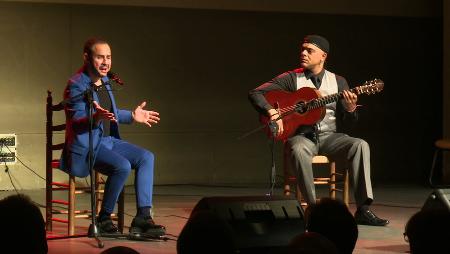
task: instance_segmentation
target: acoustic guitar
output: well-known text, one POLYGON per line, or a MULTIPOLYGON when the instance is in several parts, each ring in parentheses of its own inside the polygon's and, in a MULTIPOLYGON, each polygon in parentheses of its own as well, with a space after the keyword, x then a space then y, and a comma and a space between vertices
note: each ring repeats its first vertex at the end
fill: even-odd
MULTIPOLYGON (((311 125, 315 124, 324 118, 326 110, 326 105, 337 101, 344 96, 342 92, 341 92, 322 97, 318 90, 308 87, 303 87, 294 92, 290 92, 279 90, 269 91, 264 95, 266 99, 280 114, 283 124, 283 134, 274 138, 277 140, 285 140, 294 134, 298 127, 304 125, 311 125)), ((385 83, 379 79, 370 80, 361 85, 348 90, 358 95, 364 94, 371 95, 382 91, 385 83)), ((260 115, 260 121, 267 126, 266 131, 269 137, 272 137, 272 132, 270 131, 269 124, 271 123, 270 118, 266 115, 260 115)))

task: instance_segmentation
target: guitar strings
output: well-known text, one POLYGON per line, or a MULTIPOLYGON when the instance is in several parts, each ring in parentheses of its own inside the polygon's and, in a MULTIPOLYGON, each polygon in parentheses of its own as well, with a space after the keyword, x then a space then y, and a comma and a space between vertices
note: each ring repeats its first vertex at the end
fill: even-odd
MULTIPOLYGON (((280 115, 283 115, 292 113, 302 105, 306 105, 306 111, 318 108, 335 101, 341 97, 342 97, 343 92, 338 93, 319 98, 314 99, 302 104, 296 104, 279 109, 280 115)), ((366 81, 363 85, 359 86, 353 88, 348 90, 353 93, 360 94, 364 93, 369 94, 374 94, 383 90, 384 82, 378 79, 375 79, 371 81, 366 81)))
MULTIPOLYGON (((319 98, 314 99, 305 103, 307 110, 309 110, 321 107, 327 104, 335 101, 341 97, 343 93, 344 92, 340 92, 338 93, 319 98)), ((279 109, 279 112, 283 115, 286 113, 290 113, 294 111, 298 108, 299 104, 297 104, 289 106, 279 109)), ((359 91, 355 88, 351 88, 353 89, 349 89, 349 91, 355 93, 359 94, 359 91)))

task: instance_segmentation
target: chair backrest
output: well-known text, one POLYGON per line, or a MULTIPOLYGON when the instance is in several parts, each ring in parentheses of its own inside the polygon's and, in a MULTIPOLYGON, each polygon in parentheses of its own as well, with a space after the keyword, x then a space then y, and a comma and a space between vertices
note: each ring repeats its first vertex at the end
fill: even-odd
MULTIPOLYGON (((62 150, 65 143, 53 144, 53 133, 55 132, 64 131, 66 126, 65 124, 54 125, 53 120, 53 112, 58 111, 62 111, 65 107, 60 103, 54 105, 53 103, 52 92, 48 90, 47 92, 46 115, 46 187, 46 194, 47 206, 49 206, 48 202, 52 202, 52 192, 53 172, 53 168, 59 168, 59 159, 53 159, 53 152, 58 150, 62 150)), ((51 224, 50 226, 52 215, 50 209, 46 209, 46 216, 47 230, 51 230, 51 224)))
POLYGON ((65 107, 61 104, 63 103, 53 104, 53 100, 51 91, 47 91, 46 117, 46 155, 47 173, 49 172, 48 170, 52 168, 52 162, 57 161, 53 159, 53 151, 62 150, 65 143, 53 144, 53 132, 64 131, 66 127, 65 123, 57 125, 53 125, 53 112, 58 111, 62 111, 65 107))

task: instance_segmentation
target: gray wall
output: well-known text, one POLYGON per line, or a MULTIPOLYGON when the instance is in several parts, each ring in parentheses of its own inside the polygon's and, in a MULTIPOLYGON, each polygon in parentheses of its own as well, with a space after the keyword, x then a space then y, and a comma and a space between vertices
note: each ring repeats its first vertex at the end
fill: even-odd
MULTIPOLYGON (((350 132, 368 140, 372 147, 375 183, 390 180, 421 181, 431 153, 432 141, 442 133, 442 119, 433 112, 442 112, 442 102, 439 98, 442 87, 441 70, 442 36, 442 19, 431 11, 423 15, 374 16, 370 15, 320 14, 172 8, 15 3, 0 3, 0 56, 3 62, 0 72, 0 133, 18 133, 18 157, 39 174, 44 176, 45 142, 45 98, 47 89, 53 90, 56 100, 61 99, 66 80, 81 64, 81 52, 84 39, 98 34, 109 40, 113 51, 113 70, 119 74, 126 83, 124 89, 115 93, 121 108, 134 108, 141 100, 149 100, 150 107, 161 112, 162 122, 151 129, 135 125, 122 127, 123 137, 153 151, 156 155, 156 184, 187 183, 212 184, 258 184, 267 182, 270 168, 270 155, 266 139, 261 132, 238 141, 241 135, 258 126, 257 115, 247 102, 246 95, 248 90, 286 70, 296 68, 298 59, 298 43, 306 33, 320 33, 329 38, 332 44, 329 68, 344 76, 352 85, 375 77, 385 79, 386 91, 378 97, 360 99, 365 106, 360 126, 350 132), (422 74, 412 78, 410 70, 417 70, 417 59, 427 59, 422 74), (405 110, 409 103, 422 99, 432 112, 419 107, 412 110, 405 110), (425 75, 430 72, 438 75, 431 78, 425 75), (406 130, 402 133, 394 131, 398 127, 406 130), (404 127, 404 119, 408 120, 408 128, 404 127), (430 48, 430 41, 439 47, 430 48)), ((18 188, 42 188, 45 183, 20 164, 9 167, 18 188)), ((0 170, 0 189, 12 188, 6 173, 0 170)), ((278 169, 281 173, 281 162, 278 158, 278 169)), ((276 151, 280 156, 280 145, 276 151)))

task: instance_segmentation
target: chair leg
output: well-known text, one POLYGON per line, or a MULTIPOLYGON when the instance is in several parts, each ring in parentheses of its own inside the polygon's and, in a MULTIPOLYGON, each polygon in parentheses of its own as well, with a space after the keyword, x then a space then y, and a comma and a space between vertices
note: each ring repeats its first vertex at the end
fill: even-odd
POLYGON ((290 185, 289 184, 285 184, 284 187, 284 195, 286 196, 290 196, 291 192, 290 189, 290 185))
POLYGON ((335 162, 330 162, 330 186, 329 184, 330 191, 330 195, 331 199, 336 199, 336 171, 335 162))
POLYGON ((118 215, 117 213, 118 221, 118 225, 119 231, 123 233, 124 225, 124 216, 125 212, 124 205, 124 198, 125 188, 123 188, 120 194, 118 201, 118 215))
POLYGON ((348 207, 349 205, 349 174, 348 170, 345 170, 344 173, 344 181, 343 196, 344 202, 348 207))
POLYGON ((103 197, 103 193, 101 193, 101 186, 100 182, 101 180, 101 176, 99 172, 95 171, 95 181, 94 179, 95 186, 96 204, 96 209, 95 214, 99 214, 101 208, 103 197))
POLYGON ((432 164, 429 175, 429 182, 430 186, 434 187, 432 186, 434 186, 433 180, 433 177, 436 161, 440 150, 437 147, 436 149, 433 157, 432 164))
POLYGON ((53 199, 52 186, 52 172, 49 173, 48 171, 53 169, 47 169, 46 189, 46 231, 52 231, 53 219, 52 221, 53 216, 52 209, 53 209, 53 205, 52 201, 53 199))
POLYGON ((73 176, 69 176, 69 189, 68 198, 69 202, 68 215, 68 235, 70 236, 74 235, 75 228, 74 224, 75 216, 75 177, 73 176))
POLYGON ((302 202, 302 196, 299 185, 298 184, 294 185, 296 186, 296 198, 301 205, 302 202))

